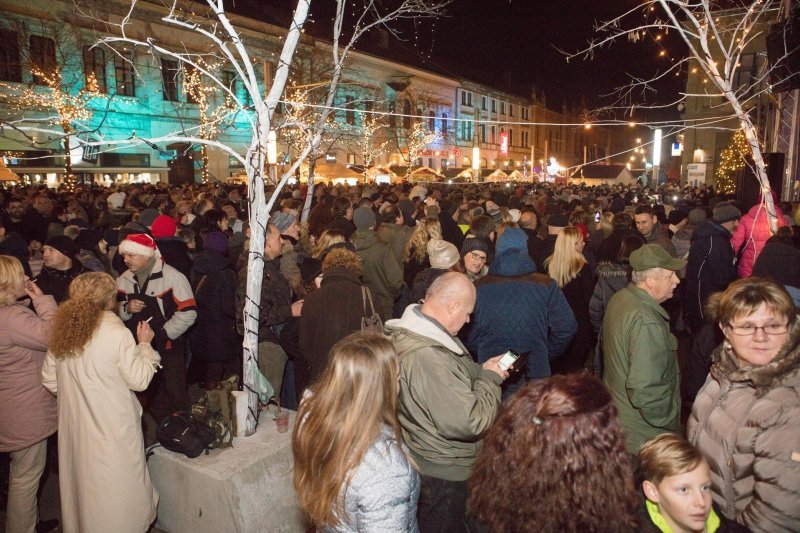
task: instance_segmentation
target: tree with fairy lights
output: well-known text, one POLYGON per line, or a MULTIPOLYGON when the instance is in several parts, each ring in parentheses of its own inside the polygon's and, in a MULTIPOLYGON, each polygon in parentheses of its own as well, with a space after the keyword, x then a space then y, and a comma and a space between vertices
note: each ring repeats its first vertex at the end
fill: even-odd
MULTIPOLYGON (((611 114, 621 111, 632 114, 634 109, 676 107, 688 97, 708 100, 706 104, 720 110, 720 114, 729 113, 729 118, 735 120, 746 141, 747 149, 753 160, 755 175, 759 182, 764 203, 772 231, 777 231, 777 220, 764 159, 750 111, 760 97, 770 92, 771 86, 768 81, 772 72, 782 67, 792 50, 785 46, 782 55, 771 60, 770 66, 749 77, 742 75, 742 60, 746 50, 757 39, 763 39, 768 23, 776 21, 782 9, 788 9, 791 3, 783 3, 778 0, 746 0, 728 9, 716 2, 705 0, 690 2, 682 0, 644 0, 613 19, 595 24, 596 36, 585 47, 575 52, 564 52, 567 60, 575 58, 591 59, 601 48, 621 39, 639 43, 646 38, 658 43, 667 32, 673 32, 681 38, 688 51, 686 56, 670 64, 649 79, 633 78, 631 83, 616 90, 617 100, 612 104, 595 110, 596 114, 611 114), (638 101, 642 95, 655 91, 654 84, 668 76, 678 75, 683 68, 697 69, 706 76, 706 89, 698 93, 682 92, 674 102, 649 106, 638 101), (719 105, 720 97, 726 105, 719 105)), ((692 128, 719 127, 720 117, 716 116, 713 122, 692 124, 692 128)), ((663 47, 659 55, 666 56, 667 52, 663 47)))
POLYGON ((246 433, 252 435, 257 425, 258 398, 255 392, 258 376, 258 337, 266 228, 270 212, 282 189, 310 154, 319 152, 344 70, 344 64, 357 41, 372 29, 382 27, 392 32, 392 21, 440 16, 450 0, 399 0, 388 6, 379 0, 335 1, 336 9, 332 27, 332 38, 329 46, 331 73, 319 113, 309 128, 305 144, 293 160, 283 171, 268 200, 266 194, 265 181, 271 132, 276 127, 275 114, 284 93, 300 39, 311 5, 311 0, 298 0, 289 28, 282 38, 282 44, 271 85, 262 92, 258 82, 263 82, 242 36, 234 26, 226 11, 224 0, 206 0, 205 6, 200 3, 192 4, 191 12, 178 2, 167 4, 167 13, 161 18, 162 22, 175 28, 177 35, 188 32, 205 42, 205 47, 214 58, 218 68, 209 68, 205 57, 192 51, 198 46, 163 44, 153 35, 142 39, 132 24, 139 19, 146 20, 150 15, 142 15, 138 11, 151 9, 150 4, 141 8, 139 0, 131 0, 125 17, 116 22, 98 18, 90 11, 78 11, 82 16, 92 18, 108 34, 97 41, 115 53, 122 46, 143 50, 155 58, 166 58, 188 69, 194 70, 230 100, 231 114, 243 117, 252 138, 243 156, 236 147, 216 139, 202 138, 198 127, 181 127, 169 134, 147 138, 132 135, 131 139, 102 141, 108 145, 124 145, 133 142, 144 142, 152 146, 162 143, 186 143, 220 150, 243 165, 248 175, 249 216, 251 231, 244 312, 244 385, 249 394, 246 433), (243 94, 233 89, 219 73, 232 71, 243 88, 243 94))
POLYGON ((719 165, 716 170, 716 187, 718 191, 725 193, 734 193, 736 190, 736 175, 745 167, 745 159, 749 153, 749 148, 743 131, 737 131, 734 135, 731 144, 722 151, 719 165))
MULTIPOLYGON (((37 37, 43 42, 41 54, 26 54, 21 60, 28 65, 31 76, 31 84, 5 83, 0 84, 0 97, 8 102, 15 115, 0 119, 0 124, 9 127, 16 141, 27 146, 38 148, 58 143, 63 151, 65 184, 66 190, 73 191, 77 183, 72 164, 73 138, 79 135, 88 135, 93 129, 87 125, 94 114, 94 108, 107 105, 104 80, 99 80, 95 72, 75 64, 75 58, 69 54, 70 43, 74 41, 74 37, 68 27, 59 24, 49 25, 41 23, 42 35, 37 37)), ((23 81, 21 69, 18 81, 23 81)))

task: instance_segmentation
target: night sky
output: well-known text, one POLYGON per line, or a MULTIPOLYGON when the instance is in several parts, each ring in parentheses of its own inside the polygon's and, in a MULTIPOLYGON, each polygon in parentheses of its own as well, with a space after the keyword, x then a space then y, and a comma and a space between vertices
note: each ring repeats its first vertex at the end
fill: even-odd
MULTIPOLYGON (((526 87, 535 86, 546 91, 549 107, 558 108, 564 99, 570 104, 579 104, 584 95, 592 106, 607 102, 600 96, 616 87, 628 83, 626 73, 649 76, 669 64, 669 55, 678 57, 683 53, 682 44, 675 34, 664 35, 660 43, 649 40, 635 44, 624 39, 599 51, 593 60, 572 59, 568 64, 556 47, 566 50, 579 50, 593 34, 594 22, 609 19, 639 4, 638 0, 453 0, 450 17, 424 23, 436 30, 422 35, 433 35, 433 44, 420 42, 420 48, 430 47, 431 53, 467 67, 476 68, 499 79, 510 79, 515 83, 526 87), (658 57, 663 47, 668 56, 658 57)), ((659 87, 659 94, 648 97, 669 102, 686 82, 682 75, 659 87)))

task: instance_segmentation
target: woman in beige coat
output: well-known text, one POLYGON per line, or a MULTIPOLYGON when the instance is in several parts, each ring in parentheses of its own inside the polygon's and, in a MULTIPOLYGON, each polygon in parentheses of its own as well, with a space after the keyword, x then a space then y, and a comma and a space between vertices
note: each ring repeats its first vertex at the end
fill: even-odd
POLYGON ((751 277, 733 282, 726 291, 711 296, 707 312, 718 321, 726 339, 713 353, 710 375, 696 398, 688 425, 689 440, 706 458, 710 466, 714 502, 724 516, 739 523, 755 533, 800 532, 800 385, 800 323, 792 299, 782 286, 766 278, 751 277))
POLYGON ((133 392, 146 389, 161 359, 149 344, 154 335, 148 324, 141 322, 136 330, 139 345, 114 311, 117 288, 109 274, 94 272, 80 275, 70 285, 70 299, 62 304, 55 318, 48 352, 42 372, 44 386, 58 396, 59 474, 63 529, 64 533, 141 533, 147 530, 156 517, 158 496, 151 483, 145 460, 141 420, 142 408, 133 392))
POLYGON ((14 257, 0 255, 0 452, 10 452, 11 458, 5 533, 28 533, 34 531, 38 519, 37 492, 46 461, 47 438, 56 431, 57 423, 56 401, 42 385, 40 376, 46 350, 50 323, 56 312, 57 306, 52 296, 46 295, 33 283, 25 278, 22 264, 14 257), (31 299, 35 312, 17 299, 26 295, 31 299))

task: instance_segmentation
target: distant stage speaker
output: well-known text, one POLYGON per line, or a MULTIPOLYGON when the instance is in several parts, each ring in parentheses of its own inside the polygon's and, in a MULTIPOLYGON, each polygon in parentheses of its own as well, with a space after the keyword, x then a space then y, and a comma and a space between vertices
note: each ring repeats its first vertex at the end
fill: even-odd
MULTIPOLYGON (((746 164, 744 168, 739 174, 736 191, 737 195, 737 200, 741 203, 743 210, 748 210, 758 202, 760 194, 760 185, 757 178, 752 169, 753 165, 752 158, 748 156, 746 164)), ((783 190, 783 177, 785 161, 785 155, 782 153, 763 153, 764 160, 767 167, 767 172, 768 180, 772 189, 779 200, 781 199, 783 190)))
POLYGON ((790 17, 781 23, 771 25, 770 30, 766 37, 767 53, 771 69, 769 73, 769 83, 771 84, 773 93, 778 93, 800 88, 800 8, 796 7, 792 11, 790 17))

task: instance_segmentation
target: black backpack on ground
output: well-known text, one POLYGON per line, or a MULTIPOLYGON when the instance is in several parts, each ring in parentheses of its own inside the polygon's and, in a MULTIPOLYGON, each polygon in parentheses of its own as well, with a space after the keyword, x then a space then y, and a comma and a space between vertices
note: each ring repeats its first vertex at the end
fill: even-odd
POLYGON ((215 439, 214 430, 206 424, 198 422, 188 413, 182 412, 177 412, 166 417, 159 425, 156 432, 156 438, 161 445, 168 450, 183 454, 190 458, 195 458, 208 449, 215 439))

